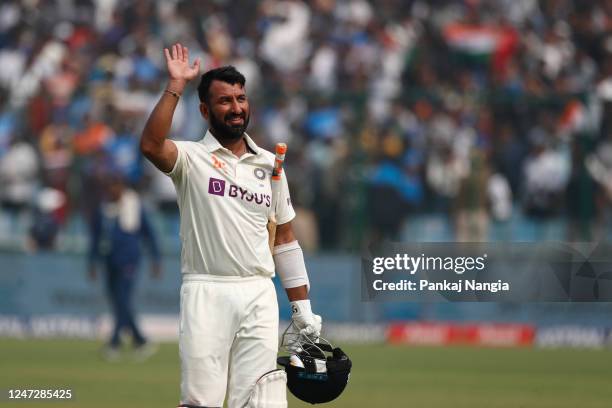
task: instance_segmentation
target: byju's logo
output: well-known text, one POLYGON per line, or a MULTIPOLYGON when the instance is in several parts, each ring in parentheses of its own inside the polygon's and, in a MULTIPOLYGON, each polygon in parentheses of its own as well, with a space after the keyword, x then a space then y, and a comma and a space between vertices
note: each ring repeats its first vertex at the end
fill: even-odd
MULTIPOLYGON (((264 205, 269 208, 271 205, 271 195, 260 193, 253 193, 242 187, 229 183, 228 186, 228 197, 237 198, 244 202, 259 205, 264 205)), ((208 193, 214 195, 225 196, 226 185, 226 181, 210 177, 209 184, 208 193)))
POLYGON ((225 181, 223 180, 218 179, 214 178, 210 178, 209 181, 209 188, 208 190, 209 194, 224 196, 225 190, 225 181))

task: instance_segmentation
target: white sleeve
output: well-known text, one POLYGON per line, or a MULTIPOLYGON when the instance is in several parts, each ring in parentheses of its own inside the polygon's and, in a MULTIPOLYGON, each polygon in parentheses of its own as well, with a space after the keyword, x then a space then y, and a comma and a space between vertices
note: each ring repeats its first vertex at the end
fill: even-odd
POLYGON ((276 207, 276 221, 278 225, 284 224, 292 220, 295 216, 295 212, 292 206, 287 179, 286 176, 286 172, 283 170, 281 177, 281 185, 279 198, 276 207))
POLYGON ((178 152, 176 161, 172 169, 168 172, 163 172, 168 176, 175 182, 179 181, 186 176, 189 166, 188 148, 187 144, 190 142, 182 141, 172 141, 175 145, 178 152))

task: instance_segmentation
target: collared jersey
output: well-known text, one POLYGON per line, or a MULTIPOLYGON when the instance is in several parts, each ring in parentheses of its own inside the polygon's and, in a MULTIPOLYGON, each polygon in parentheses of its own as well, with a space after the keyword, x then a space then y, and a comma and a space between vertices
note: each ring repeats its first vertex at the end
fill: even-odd
MULTIPOLYGON (((244 136, 249 147, 254 153, 248 152, 239 158, 221 145, 209 131, 202 140, 195 142, 175 141, 178 151, 177 160, 172 170, 167 174, 174 182, 180 214, 180 233, 182 245, 181 268, 183 274, 205 274, 230 277, 274 276, 274 262, 268 246, 267 224, 273 205, 271 174, 275 159, 274 154, 258 147, 248 135, 244 136)), ((286 177, 283 171, 276 208, 276 220, 279 225, 290 221, 296 216, 291 203, 286 177)))

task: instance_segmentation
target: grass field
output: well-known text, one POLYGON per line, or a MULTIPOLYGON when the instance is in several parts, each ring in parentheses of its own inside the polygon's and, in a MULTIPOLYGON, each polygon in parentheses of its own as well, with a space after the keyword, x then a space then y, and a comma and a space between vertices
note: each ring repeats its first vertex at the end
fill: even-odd
MULTIPOLYGON (((555 350, 397 347, 379 345, 344 347, 354 362, 354 369, 347 389, 340 399, 326 405, 332 407, 432 407, 449 408, 504 407, 513 408, 612 407, 612 350, 601 351, 560 349, 555 350)), ((179 379, 178 353, 176 344, 163 344, 157 354, 145 362, 138 362, 128 359, 120 362, 110 363, 101 360, 98 353, 100 343, 72 340, 26 340, 0 339, 0 387, 4 395, 0 397, 0 408, 40 406, 54 407, 115 408, 131 407, 164 408, 177 406, 179 379), (69 402, 9 402, 6 397, 7 388, 71 388, 75 399, 69 402)), ((310 405, 299 402, 292 398, 289 407, 306 407, 310 405)))

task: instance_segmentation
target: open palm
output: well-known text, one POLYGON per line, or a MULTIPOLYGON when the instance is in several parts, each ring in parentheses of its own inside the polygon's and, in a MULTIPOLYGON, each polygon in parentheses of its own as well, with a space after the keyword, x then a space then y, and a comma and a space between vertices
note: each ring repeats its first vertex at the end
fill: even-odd
POLYGON ((164 52, 166 58, 167 67, 171 80, 189 81, 197 76, 200 70, 200 62, 199 58, 196 58, 192 66, 189 66, 189 52, 187 47, 184 47, 178 43, 171 47, 171 51, 165 47, 164 52))

